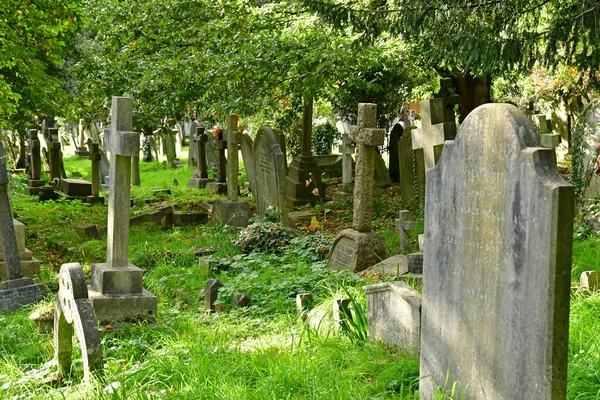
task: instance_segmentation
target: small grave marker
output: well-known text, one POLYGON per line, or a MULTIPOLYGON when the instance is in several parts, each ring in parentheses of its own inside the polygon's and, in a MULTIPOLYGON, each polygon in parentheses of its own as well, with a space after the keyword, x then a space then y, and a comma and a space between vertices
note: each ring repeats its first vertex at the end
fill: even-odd
POLYGON ((410 230, 414 230, 415 226, 414 222, 410 220, 410 211, 406 210, 401 210, 399 213, 399 218, 395 220, 395 225, 398 230, 400 239, 399 246, 399 251, 401 252, 405 250, 407 245, 407 240, 406 236, 410 230))

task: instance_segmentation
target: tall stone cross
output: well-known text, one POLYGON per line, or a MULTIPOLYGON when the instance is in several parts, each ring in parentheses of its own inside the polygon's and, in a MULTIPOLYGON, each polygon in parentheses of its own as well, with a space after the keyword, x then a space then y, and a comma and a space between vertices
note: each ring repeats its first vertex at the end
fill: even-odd
POLYGON ((352 127, 350 134, 350 139, 357 144, 357 154, 354 193, 353 222, 353 227, 356 231, 363 232, 369 232, 371 223, 373 216, 373 196, 375 152, 375 147, 384 143, 385 129, 376 129, 376 119, 377 105, 370 103, 359 103, 358 108, 358 112, 357 125, 352 127))
POLYGON ((420 102, 421 118, 421 127, 413 131, 412 136, 412 148, 415 150, 422 149, 424 157, 425 171, 428 171, 434 167, 441 154, 441 150, 443 145, 446 140, 453 140, 456 135, 456 125, 454 121, 450 122, 445 122, 444 117, 444 104, 442 99, 438 98, 436 99, 425 100, 420 102))
POLYGON ((352 144, 347 133, 343 133, 342 136, 342 144, 341 148, 342 158, 342 183, 347 184, 352 183, 352 163, 353 161, 352 156, 355 152, 354 146, 352 144))
POLYGON ((408 231, 413 230, 415 226, 414 222, 410 220, 410 210, 401 210, 399 213, 399 218, 394 221, 395 225, 398 230, 400 239, 399 244, 399 251, 401 252, 406 249, 407 241, 406 234, 407 236, 408 231))
POLYGON ((130 183, 133 157, 139 154, 140 144, 139 133, 132 132, 133 99, 129 97, 116 97, 112 98, 111 114, 112 122, 110 131, 105 132, 105 149, 111 153, 111 162, 109 172, 109 192, 107 238, 107 263, 92 264, 90 299, 93 305, 96 318, 101 322, 105 321, 155 319, 157 300, 155 296, 143 288, 143 271, 128 261, 130 193, 130 183))
POLYGON ((111 114, 112 122, 109 136, 105 138, 107 150, 111 152, 111 167, 109 171, 109 196, 107 236, 108 240, 107 247, 107 265, 112 268, 123 268, 129 265, 128 259, 129 225, 123 221, 129 221, 131 167, 132 157, 139 154, 140 142, 138 133, 132 131, 133 99, 129 97, 116 97, 112 98, 111 114))
POLYGON ((451 78, 441 78, 440 81, 440 91, 433 97, 442 99, 444 110, 444 121, 449 122, 454 121, 455 117, 454 106, 460 103, 460 95, 456 93, 456 90, 453 83, 451 78))
POLYGON ((238 200, 238 172, 239 167, 238 162, 238 154, 239 142, 238 138, 239 134, 238 127, 238 116, 232 113, 229 117, 227 135, 227 154, 229 159, 227 165, 227 193, 229 200, 235 201, 238 200))

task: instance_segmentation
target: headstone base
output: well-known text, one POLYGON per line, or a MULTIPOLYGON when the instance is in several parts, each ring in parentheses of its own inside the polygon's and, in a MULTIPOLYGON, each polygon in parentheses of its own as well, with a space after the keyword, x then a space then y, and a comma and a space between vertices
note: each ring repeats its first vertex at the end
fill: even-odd
POLYGON ((208 183, 214 182, 214 179, 206 178, 200 178, 192 177, 188 183, 188 187, 190 188, 194 188, 198 189, 205 188, 208 183))
POLYGON ((329 266, 333 269, 346 269, 354 272, 358 272, 376 264, 386 256, 386 247, 384 239, 375 232, 360 232, 353 229, 345 229, 338 234, 334 240, 330 250, 329 261, 329 266))
POLYGON ((151 321, 156 318, 157 308, 157 297, 145 289, 139 294, 123 294, 105 295, 99 292, 92 287, 88 287, 89 297, 94 309, 94 313, 99 323, 113 322, 118 321, 141 321, 139 320, 151 321))
POLYGON ((82 158, 89 158, 90 154, 90 153, 86 147, 78 147, 75 153, 76 156, 82 158))
MULTIPOLYGON (((41 262, 32 256, 32 252, 27 249, 22 250, 24 251, 19 251, 19 257, 21 261, 21 265, 22 275, 27 277, 31 277, 39 275, 41 262)), ((7 279, 5 268, 4 258, 2 253, 0 253, 0 279, 5 280, 7 279)))
POLYGON ((367 297, 367 312, 369 336, 373 340, 380 341, 399 349, 404 353, 417 357, 419 353, 421 310, 421 294, 403 282, 387 282, 362 287, 367 297))
POLYGON ((293 158, 288 168, 288 173, 286 177, 285 188, 287 197, 288 207, 294 207, 306 204, 315 204, 319 201, 320 197, 324 197, 325 193, 325 186, 320 180, 320 172, 313 157, 297 156, 293 158))
POLYGON ((46 295, 46 289, 41 285, 35 284, 31 278, 19 278, 21 279, 7 280, 0 283, 0 312, 11 312, 20 308, 21 306, 37 302, 43 299, 46 295))
POLYGON ((91 196, 91 195, 86 197, 86 203, 89 205, 98 204, 96 203, 104 204, 105 201, 103 196, 91 196))
POLYGON ((89 182, 84 180, 70 179, 62 179, 60 185, 60 190, 58 193, 59 196, 71 200, 80 200, 83 202, 87 202, 87 196, 91 196, 92 192, 92 184, 89 182))
POLYGON ((251 215, 249 203, 243 200, 234 201, 223 198, 215 199, 212 210, 211 224, 216 225, 220 224, 235 227, 240 227, 242 228, 248 226, 248 221, 251 215))
POLYGON ((50 200, 54 200, 58 198, 58 196, 54 190, 54 187, 50 186, 43 186, 38 188, 38 197, 43 201, 50 200))
POLYGON ((43 180, 30 180, 28 181, 28 185, 29 186, 25 187, 24 193, 25 191, 25 195, 38 195, 39 191, 39 188, 45 185, 45 181, 43 180))
POLYGON ((227 193, 227 183, 225 182, 207 182, 205 186, 209 193, 209 194, 213 195, 218 194, 226 195, 227 193))
POLYGON ((177 158, 171 162, 171 168, 181 168, 183 167, 183 163, 177 158))
POLYGON ((143 275, 143 270, 130 263, 127 267, 112 267, 105 263, 97 263, 91 265, 91 286, 104 295, 139 294, 141 294, 143 289, 142 285, 143 275))

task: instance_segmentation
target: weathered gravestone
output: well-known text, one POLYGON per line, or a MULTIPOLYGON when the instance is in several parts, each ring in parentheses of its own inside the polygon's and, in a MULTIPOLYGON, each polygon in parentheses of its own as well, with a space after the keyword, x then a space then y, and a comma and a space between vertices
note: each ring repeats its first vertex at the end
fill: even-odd
POLYGON ((71 368, 73 348, 72 338, 75 333, 77 335, 83 363, 84 380, 88 381, 92 372, 102 368, 102 351, 98 325, 91 302, 88 296, 88 290, 83 269, 79 263, 70 263, 61 265, 59 280, 59 286, 54 317, 54 334, 55 360, 62 374, 69 373, 71 368))
POLYGON ((143 270, 128 262, 129 224, 122 222, 129 220, 130 198, 131 157, 139 153, 139 133, 132 132, 133 99, 129 97, 115 97, 112 100, 111 114, 112 122, 110 134, 105 139, 105 145, 110 151, 112 156, 109 181, 108 228, 107 229, 107 263, 91 264, 91 287, 88 293, 94 308, 95 316, 100 322, 126 320, 151 320, 155 318, 157 307, 157 297, 143 288, 143 270))
POLYGON ((413 126, 408 126, 402 129, 401 135, 398 141, 398 159, 399 167, 398 167, 401 191, 402 208, 409 210, 414 210, 418 203, 418 198, 424 198, 424 174, 423 165, 418 166, 415 152, 412 147, 412 138, 413 126), (421 178, 420 185, 416 175, 419 170, 421 171, 421 178), (417 196, 415 192, 421 192, 417 196))
POLYGON ((254 168, 256 176, 254 195, 256 199, 257 210, 257 214, 262 215, 270 208, 277 210, 280 214, 283 223, 287 225, 287 199, 285 193, 285 175, 286 161, 277 138, 277 133, 268 127, 264 126, 258 130, 253 148, 254 162, 254 168))
POLYGON ((198 142, 193 140, 197 133, 198 123, 194 120, 187 124, 186 125, 186 129, 189 133, 190 140, 188 152, 188 167, 197 167, 199 163, 198 158, 199 153, 198 150, 198 142))
POLYGON ((573 208, 573 187, 566 183, 556 171, 552 150, 541 148, 536 130, 526 116, 514 106, 505 104, 486 104, 473 111, 465 120, 455 141, 446 142, 442 157, 436 167, 427 172, 420 375, 420 394, 423 399, 433 398, 434 388, 446 384, 447 389, 457 382, 456 390, 471 399, 564 399, 566 394, 568 327, 573 208))
POLYGON ((348 269, 352 271, 360 271, 373 265, 385 255, 385 241, 376 233, 371 231, 371 223, 373 215, 373 201, 375 146, 383 144, 384 130, 375 128, 376 124, 376 104, 360 103, 358 109, 357 126, 353 127, 351 133, 351 140, 357 143, 357 154, 353 212, 353 228, 341 231, 334 240, 330 252, 329 265, 335 269, 348 269))
POLYGON ((3 267, 5 279, 0 284, 0 313, 15 311, 24 305, 40 301, 45 297, 46 293, 45 289, 39 284, 35 284, 31 278, 27 277, 23 277, 20 258, 14 226, 10 202, 8 195, 8 186, 9 180, 6 165, 6 150, 4 142, 0 142, 0 238, 4 263, 3 267))
POLYGON ((374 340, 383 342, 390 346, 399 348, 403 353, 418 357, 419 350, 421 315, 421 294, 404 282, 388 282, 370 285, 363 287, 367 300, 367 312, 369 337, 374 340))
POLYGON ((75 155, 79 157, 86 158, 90 155, 88 150, 85 145, 85 124, 83 119, 79 119, 78 134, 75 151, 75 155))
POLYGON ((165 130, 163 137, 166 142, 166 149, 167 163, 170 168, 179 168, 183 166, 182 162, 181 162, 177 156, 177 138, 179 134, 179 129, 175 128, 169 130, 165 130))
POLYGON ((41 148, 40 141, 38 137, 38 131, 35 129, 29 129, 30 153, 31 151, 30 160, 30 164, 28 185, 25 189, 25 195, 38 195, 40 187, 45 185, 45 181, 41 179, 41 170, 42 166, 41 155, 41 148))
MULTIPOLYGON (((228 146, 227 143, 227 138, 225 137, 222 129, 219 129, 217 139, 216 137, 218 151, 217 164, 217 181, 207 183, 206 187, 210 194, 227 194, 228 189, 227 188, 226 174, 227 160, 225 154, 225 152, 228 146)), ((210 142, 210 137, 208 143, 210 142)))
POLYGON ((63 179, 60 181, 58 195, 64 198, 71 200, 80 200, 84 202, 87 202, 87 197, 92 195, 92 183, 84 180, 76 179, 63 179))
POLYGON ((59 179, 63 176, 62 173, 63 166, 61 146, 58 129, 56 128, 50 128, 48 129, 51 140, 50 147, 50 179, 58 178, 59 179))
POLYGON ((227 198, 219 198, 214 201, 211 219, 213 223, 229 225, 235 227, 246 227, 251 214, 249 203, 238 198, 238 182, 239 166, 238 168, 239 139, 240 133, 238 129, 238 116, 233 114, 229 116, 229 121, 227 133, 228 153, 229 161, 227 165, 227 198))
POLYGON ((406 237, 409 231, 414 230, 415 226, 414 222, 410 220, 410 211, 406 210, 401 210, 399 213, 399 217, 393 222, 398 230, 399 234, 399 251, 402 252, 406 249, 408 241, 406 237))
POLYGON ((254 142, 251 136, 245 133, 242 133, 240 139, 240 148, 249 183, 249 188, 252 193, 256 198, 255 190, 256 192, 256 178, 257 180, 256 174, 255 157, 253 149, 254 147, 254 142))
POLYGON ((200 189, 205 187, 207 183, 215 181, 208 178, 208 170, 206 158, 206 144, 209 140, 208 136, 205 132, 205 128, 196 126, 196 128, 190 140, 190 152, 194 151, 195 153, 194 158, 196 163, 196 167, 193 173, 192 177, 188 183, 188 187, 196 188, 200 189))
POLYGON ((353 194, 353 159, 351 155, 355 153, 355 149, 351 142, 347 133, 342 133, 342 143, 340 147, 340 150, 342 154, 342 183, 333 194, 334 201, 345 201, 352 200, 353 194))
POLYGON ((92 167, 91 166, 92 180, 92 191, 91 195, 88 195, 86 199, 87 204, 91 204, 100 203, 104 204, 104 197, 99 196, 100 185, 101 161, 102 157, 100 151, 99 144, 95 142, 90 138, 88 140, 88 145, 92 167))
POLYGON ((223 286, 222 280, 217 279, 209 279, 206 284, 204 292, 205 296, 205 307, 206 311, 211 312, 215 312, 216 310, 215 304, 217 300, 219 291, 223 286))

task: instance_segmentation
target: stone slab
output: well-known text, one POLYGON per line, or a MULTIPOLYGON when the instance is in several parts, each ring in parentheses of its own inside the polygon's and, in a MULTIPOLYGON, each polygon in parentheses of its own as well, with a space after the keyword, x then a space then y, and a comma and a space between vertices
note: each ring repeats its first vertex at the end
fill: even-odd
POLYGON ((103 323, 121 321, 137 321, 142 320, 151 321, 155 320, 157 312, 157 297, 145 289, 139 294, 104 295, 92 287, 88 287, 89 297, 94 309, 95 316, 99 323, 103 323))
POLYGON ((387 282, 363 287, 367 300, 367 312, 369 337, 373 340, 380 341, 388 345, 399 349, 404 353, 415 357, 419 354, 421 319, 421 294, 403 282, 387 282))
POLYGON ((317 213, 308 211, 294 211, 288 213, 288 223, 291 228, 296 227, 302 225, 306 225, 311 222, 313 217, 317 217, 317 213))
POLYGON ((214 195, 220 194, 221 195, 226 195, 227 193, 227 183, 223 182, 210 182, 206 183, 205 188, 208 190, 209 194, 214 195))
POLYGON ((130 263, 127 267, 111 267, 105 263, 98 263, 91 266, 91 285, 100 292, 106 295, 135 294, 141 294, 142 290, 143 270, 130 263))
POLYGON ((231 200, 223 198, 219 198, 214 201, 210 220, 212 225, 226 225, 234 227, 244 227, 248 226, 248 221, 251 215, 249 203, 243 200, 231 200))
MULTIPOLYGON (((33 281, 29 280, 26 285, 4 289, 0 289, 0 313, 9 313, 15 311, 25 305, 41 301, 46 295, 46 290, 42 285, 34 284, 33 281)), ((3 286, 11 281, 3 281, 3 286)))
POLYGON ((176 226, 199 225, 206 224, 208 221, 208 213, 202 213, 198 212, 194 213, 187 213, 180 211, 174 211, 172 216, 173 218, 173 225, 176 226))

